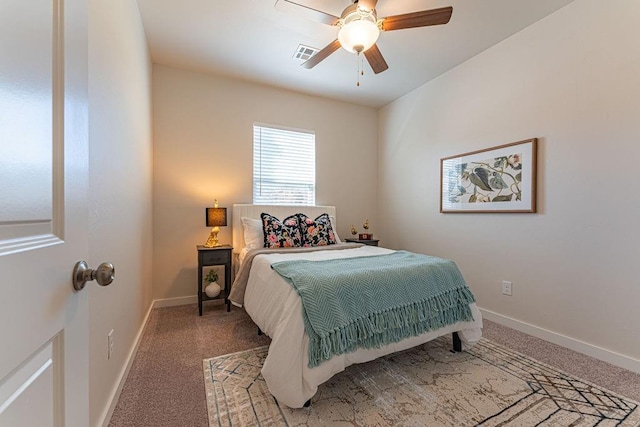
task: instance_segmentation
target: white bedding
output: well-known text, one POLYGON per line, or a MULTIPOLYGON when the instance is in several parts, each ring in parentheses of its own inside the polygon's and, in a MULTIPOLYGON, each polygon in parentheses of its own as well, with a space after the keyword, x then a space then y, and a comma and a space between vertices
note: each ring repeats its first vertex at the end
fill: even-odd
POLYGON ((239 265, 241 265, 243 264, 247 254, 249 252, 249 248, 244 247, 239 253, 238 258, 239 265))
POLYGON ((478 341, 481 337, 482 319, 479 311, 475 304, 470 305, 475 320, 471 322, 461 322, 389 345, 379 349, 361 349, 357 351, 337 356, 314 368, 308 368, 308 337, 305 332, 302 316, 301 299, 292 286, 270 267, 273 262, 295 259, 318 260, 387 254, 394 251, 388 249, 371 246, 364 246, 354 249, 349 249, 290 254, 275 254, 259 255, 254 258, 244 298, 245 309, 255 322, 272 340, 262 371, 270 391, 280 403, 293 407, 300 407, 316 393, 318 386, 345 369, 349 365, 366 362, 388 354, 410 348, 446 334, 458 331, 464 348, 478 341))

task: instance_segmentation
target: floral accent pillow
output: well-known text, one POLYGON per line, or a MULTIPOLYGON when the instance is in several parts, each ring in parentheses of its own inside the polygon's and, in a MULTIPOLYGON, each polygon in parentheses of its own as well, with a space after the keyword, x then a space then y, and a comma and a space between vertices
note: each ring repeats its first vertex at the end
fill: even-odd
POLYGON ((324 213, 313 220, 303 214, 298 214, 302 236, 302 246, 306 247, 313 246, 324 246, 336 244, 335 234, 332 227, 329 215, 324 213))
POLYGON ((277 218, 267 213, 262 213, 261 215, 264 234, 264 247, 272 249, 277 248, 298 247, 302 246, 302 239, 299 224, 299 219, 297 215, 292 215, 281 221, 277 218))

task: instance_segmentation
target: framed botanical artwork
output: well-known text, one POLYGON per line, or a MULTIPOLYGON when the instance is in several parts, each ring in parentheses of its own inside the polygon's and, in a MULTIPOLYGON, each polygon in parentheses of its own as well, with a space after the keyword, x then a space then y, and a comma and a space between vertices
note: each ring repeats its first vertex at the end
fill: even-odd
POLYGON ((468 212, 481 213, 496 212, 519 213, 536 213, 536 174, 537 138, 526 140, 480 150, 441 159, 441 180, 440 213, 459 213, 468 212))

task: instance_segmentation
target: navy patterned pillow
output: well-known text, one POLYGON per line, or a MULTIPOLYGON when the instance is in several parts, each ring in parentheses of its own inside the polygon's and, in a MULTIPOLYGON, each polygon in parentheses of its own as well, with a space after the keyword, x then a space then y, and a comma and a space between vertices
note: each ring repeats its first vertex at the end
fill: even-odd
POLYGON ((302 232, 302 246, 308 247, 311 246, 323 246, 336 244, 335 234, 332 228, 330 218, 328 214, 324 213, 319 216, 314 220, 311 219, 302 213, 298 214, 301 232, 302 232))
POLYGON ((281 221, 277 218, 267 213, 261 213, 264 236, 264 248, 275 248, 298 247, 302 246, 301 231, 299 225, 299 219, 297 215, 290 216, 281 221))

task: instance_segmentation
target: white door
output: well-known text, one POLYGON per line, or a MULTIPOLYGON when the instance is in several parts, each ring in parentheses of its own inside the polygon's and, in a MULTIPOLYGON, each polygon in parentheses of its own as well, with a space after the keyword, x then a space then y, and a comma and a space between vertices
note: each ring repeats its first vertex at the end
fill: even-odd
POLYGON ((88 426, 88 291, 75 292, 71 284, 71 273, 75 262, 88 256, 87 227, 88 132, 87 105, 87 0, 0 0, 0 426, 88 426))

